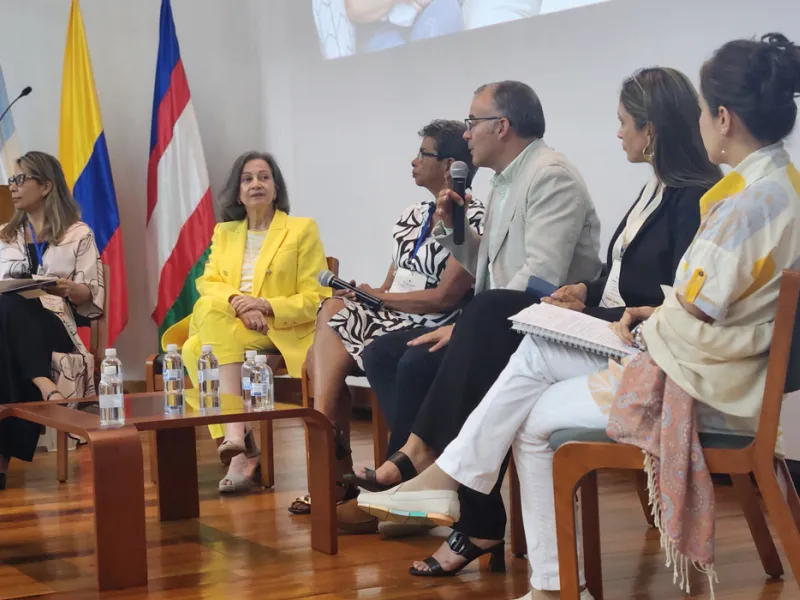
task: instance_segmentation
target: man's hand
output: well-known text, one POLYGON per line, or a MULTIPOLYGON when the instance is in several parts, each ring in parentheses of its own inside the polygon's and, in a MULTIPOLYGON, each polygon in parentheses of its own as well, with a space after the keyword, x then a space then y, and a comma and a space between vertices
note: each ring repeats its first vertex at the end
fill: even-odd
POLYGON ((588 291, 587 286, 583 283, 579 283, 579 284, 565 285, 554 292, 550 297, 554 299, 563 302, 571 300, 577 300, 584 304, 586 303, 588 296, 588 291))
POLYGON ((565 296, 563 300, 559 300, 552 297, 545 297, 540 299, 542 303, 556 306, 578 312, 583 312, 585 305, 582 301, 570 296, 565 296))
POLYGON ((267 316, 271 314, 271 307, 267 301, 263 299, 244 295, 237 295, 230 298, 230 303, 236 312, 237 316, 241 318, 245 314, 252 311, 258 311, 267 316))
POLYGON ((251 310, 239 316, 247 329, 261 333, 263 335, 267 335, 269 329, 268 326, 265 315, 259 310, 251 310))
POLYGON ((433 353, 448 345, 451 337, 454 325, 447 325, 418 337, 408 342, 408 346, 418 346, 426 344, 433 344, 429 351, 433 353))
MULTIPOLYGON (((439 194, 437 198, 437 206, 434 220, 437 222, 442 222, 448 229, 453 227, 452 213, 454 204, 465 206, 465 199, 462 198, 452 190, 448 189, 443 189, 439 194)), ((472 199, 471 194, 466 194, 466 204, 470 203, 472 199)))
POLYGON ((639 307, 635 308, 627 308, 624 313, 620 321, 610 324, 611 328, 620 339, 625 343, 632 346, 634 345, 634 339, 631 331, 639 322, 646 321, 655 311, 655 307, 639 307))

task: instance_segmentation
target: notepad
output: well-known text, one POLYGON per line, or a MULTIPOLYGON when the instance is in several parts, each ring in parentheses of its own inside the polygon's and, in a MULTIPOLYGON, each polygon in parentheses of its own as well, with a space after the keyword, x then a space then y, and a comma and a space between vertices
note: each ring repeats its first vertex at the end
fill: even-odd
POLYGON ((24 291, 39 290, 58 281, 56 277, 45 277, 37 276, 33 278, 10 279, 0 280, 0 294, 13 293, 19 293, 24 291))
POLYGON ((547 304, 534 304, 510 318, 514 330, 568 346, 581 349, 612 358, 619 359, 640 353, 638 349, 623 343, 610 328, 608 322, 582 313, 547 304))

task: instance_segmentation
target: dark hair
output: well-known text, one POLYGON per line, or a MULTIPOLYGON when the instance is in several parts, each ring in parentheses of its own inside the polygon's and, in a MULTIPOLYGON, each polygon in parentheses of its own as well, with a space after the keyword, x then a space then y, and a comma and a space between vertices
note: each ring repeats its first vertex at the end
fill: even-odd
POLYGON ((451 159, 464 162, 468 168, 467 187, 470 187, 476 171, 468 145, 463 136, 466 131, 464 122, 448 120, 434 120, 422 128, 418 133, 421 137, 430 137, 435 141, 437 153, 440 159, 451 159))
POLYGON ((474 94, 480 93, 490 87, 493 92, 493 102, 496 109, 500 114, 508 119, 512 130, 521 138, 543 138, 545 131, 545 119, 541 103, 537 95, 529 85, 518 81, 508 80, 484 85, 478 88, 474 94))
POLYGON ((722 105, 740 118, 753 136, 762 143, 773 144, 787 137, 795 126, 798 111, 795 96, 800 94, 800 49, 780 33, 768 33, 759 40, 738 40, 729 42, 719 48, 700 70, 701 91, 712 113, 716 114, 722 105))
MULTIPOLYGON (((50 190, 44 198, 44 229, 40 233, 42 237, 57 243, 61 240, 69 228, 81 219, 81 211, 68 186, 63 169, 57 158, 47 153, 36 151, 31 151, 19 158, 15 163, 42 185, 49 182, 53 185, 50 190)), ((21 210, 15 210, 13 215, 0 234, 0 239, 10 244, 18 234, 19 229, 27 222, 27 214, 21 210)))
POLYGON ((700 111, 697 92, 688 78, 676 69, 654 67, 640 70, 624 81, 620 95, 620 102, 633 119, 638 131, 650 124, 652 131, 648 157, 651 161, 657 177, 664 185, 677 188, 693 186, 712 187, 722 176, 721 170, 710 161, 702 140, 699 127, 700 111))
POLYGON ((244 205, 240 202, 239 195, 241 176, 246 164, 254 160, 264 160, 271 169, 276 191, 276 196, 273 207, 288 214, 290 210, 287 188, 281 171, 276 160, 271 154, 255 151, 249 151, 238 157, 234 163, 227 181, 221 193, 220 200, 220 206, 221 218, 223 222, 244 220, 247 214, 244 205))

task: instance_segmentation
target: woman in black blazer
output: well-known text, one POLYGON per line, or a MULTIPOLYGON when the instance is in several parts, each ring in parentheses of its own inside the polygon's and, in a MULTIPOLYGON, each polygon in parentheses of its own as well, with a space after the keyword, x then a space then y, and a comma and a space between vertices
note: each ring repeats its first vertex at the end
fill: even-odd
POLYGON ((665 68, 650 68, 636 72, 623 83, 618 112, 620 124, 618 136, 630 162, 651 164, 654 174, 618 227, 610 243, 606 262, 599 277, 593 280, 562 287, 544 302, 583 312, 610 322, 620 321, 626 307, 659 306, 664 298, 661 286, 672 284, 681 258, 696 234, 700 223, 699 199, 721 178, 721 170, 709 161, 699 134, 699 108, 687 106, 687 98, 697 98, 693 86, 681 72, 665 68))

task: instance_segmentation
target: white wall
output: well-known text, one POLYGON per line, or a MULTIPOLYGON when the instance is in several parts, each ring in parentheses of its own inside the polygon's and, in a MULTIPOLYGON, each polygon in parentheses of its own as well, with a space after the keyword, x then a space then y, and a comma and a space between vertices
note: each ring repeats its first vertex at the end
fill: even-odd
MULTIPOLYGON (((501 79, 520 79, 532 85, 542 100, 547 121, 546 142, 564 152, 582 170, 602 220, 604 245, 648 174, 647 167, 628 165, 616 137, 618 93, 622 80, 639 67, 657 65, 679 68, 697 82, 699 67, 715 48, 728 40, 777 30, 800 42, 800 3, 796 0, 618 0, 411 44, 390 50, 329 61, 322 61, 308 1, 272 0, 267 18, 279 29, 264 38, 264 93, 267 106, 280 107, 279 114, 267 111, 265 139, 284 164, 298 209, 320 220, 326 251, 341 258, 342 276, 379 284, 390 261, 388 238, 389 228, 403 207, 426 196, 412 182, 409 164, 418 147, 417 129, 434 118, 464 119, 468 113, 473 91, 480 84, 501 79)), ((479 196, 486 196, 488 173, 482 173, 475 186, 479 196)), ((800 145, 794 141, 795 156, 800 157, 800 145)))
MULTIPOLYGON (((157 347, 157 333, 147 303, 143 248, 146 201, 146 179, 160 8, 160 0, 82 0, 81 6, 91 55, 120 210, 128 276, 130 315, 128 325, 116 344, 130 376, 142 379, 144 358, 157 347)), ((219 0, 172 0, 181 51, 202 136, 213 190, 219 190, 235 157, 243 151, 262 147, 263 118, 261 91, 260 31, 255 26, 254 2, 223 2, 219 0)), ((70 1, 66 0, 1 0, 3 30, 0 40, 0 57, 9 94, 13 96, 26 85, 32 85, 34 93, 18 103, 13 110, 22 150, 43 150, 57 155, 63 55, 70 1)))

